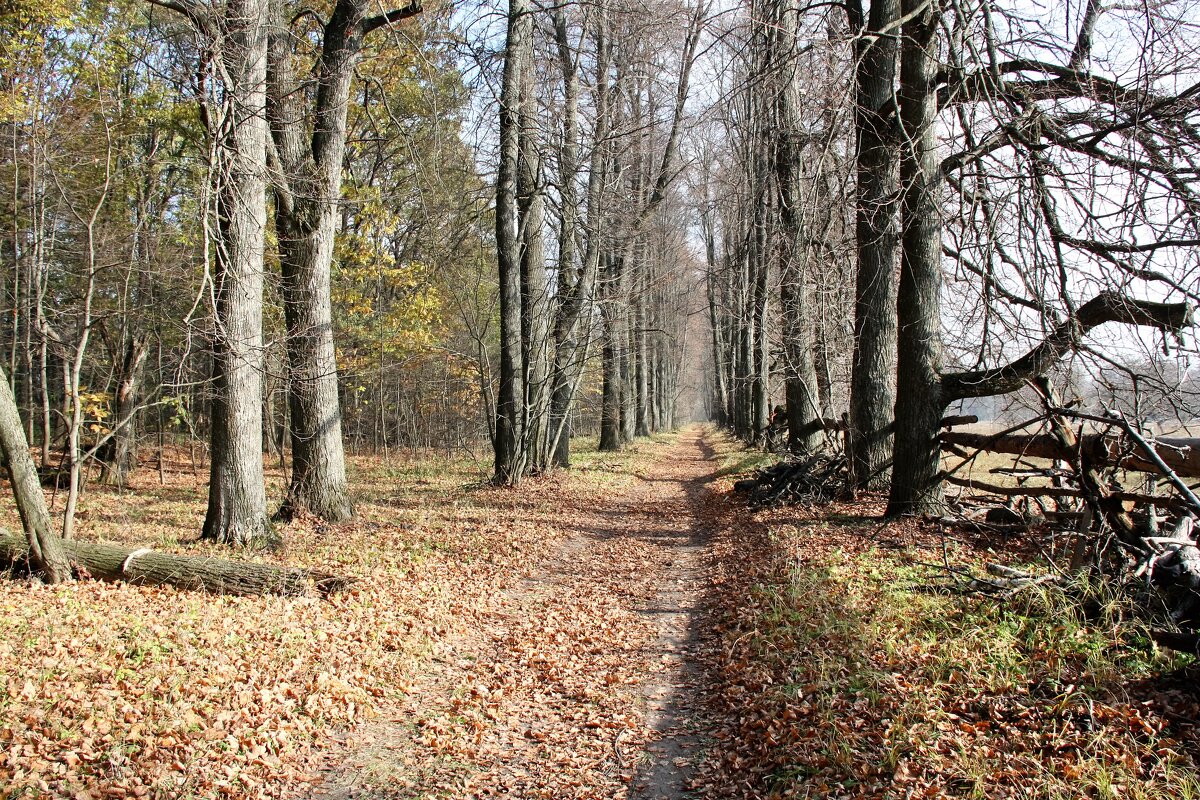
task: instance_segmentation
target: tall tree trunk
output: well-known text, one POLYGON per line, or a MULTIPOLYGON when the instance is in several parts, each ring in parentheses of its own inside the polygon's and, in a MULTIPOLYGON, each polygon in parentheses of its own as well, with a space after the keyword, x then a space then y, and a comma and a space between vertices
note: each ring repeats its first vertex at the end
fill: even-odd
POLYGON ((709 316, 713 365, 715 420, 721 427, 729 426, 732 421, 729 414, 728 345, 725 329, 726 310, 719 306, 719 300, 724 293, 718 293, 717 283, 720 278, 717 265, 715 230, 706 198, 706 206, 701 213, 702 228, 704 233, 707 272, 705 281, 709 316))
POLYGON ((738 274, 735 278, 735 290, 738 302, 738 317, 736 325, 735 420, 735 433, 745 440, 753 439, 753 423, 751 393, 754 357, 754 319, 752 311, 752 297, 753 273, 751 269, 752 249, 747 231, 746 244, 738 255, 738 274))
POLYGON ((633 300, 633 326, 634 386, 636 394, 635 411, 635 436, 650 436, 650 429, 650 349, 648 345, 646 304, 649 280, 646 271, 649 266, 649 259, 643 259, 643 266, 633 300))
POLYGON ((860 12, 850 20, 853 28, 860 30, 856 69, 855 118, 857 141, 856 231, 858 262, 855 291, 854 342, 850 397, 850 455, 851 479, 858 488, 881 488, 887 485, 886 467, 892 451, 892 420, 896 358, 896 280, 897 138, 894 132, 896 57, 896 22, 899 18, 899 0, 870 0, 870 14, 864 29, 860 12))
POLYGON ((570 459, 570 414, 575 392, 583 372, 587 343, 581 340, 580 324, 585 311, 591 308, 601 251, 600 224, 609 108, 607 17, 601 4, 596 25, 596 63, 594 143, 590 161, 586 206, 586 245, 580 268, 575 267, 579 229, 575 180, 578 167, 578 107, 579 79, 577 66, 569 43, 565 16, 561 9, 555 11, 555 30, 564 82, 564 131, 560 161, 562 210, 559 237, 559 304, 555 315, 554 330, 555 349, 553 371, 549 438, 553 466, 568 467, 570 459))
POLYGON ((530 470, 537 472, 544 470, 549 406, 549 342, 550 296, 544 253, 545 196, 542 184, 542 140, 538 118, 536 71, 532 66, 532 51, 526 56, 531 67, 523 70, 521 78, 519 125, 518 203, 522 244, 521 255, 521 332, 524 367, 523 383, 524 393, 521 446, 530 470))
POLYGON ((749 362, 750 374, 750 431, 752 440, 759 443, 765 435, 770 417, 770 360, 768 330, 768 317, 771 264, 768 216, 768 206, 773 206, 768 188, 767 165, 764 158, 759 167, 759 174, 764 182, 754 216, 754 257, 751 263, 753 282, 751 286, 751 353, 749 362))
POLYGON ((776 66, 772 88, 775 94, 774 164, 780 227, 779 233, 780 291, 789 449, 801 451, 812 450, 819 446, 821 432, 813 423, 817 416, 816 388, 817 378, 812 354, 814 325, 804 235, 804 218, 801 206, 802 135, 797 79, 797 31, 799 10, 788 0, 775 0, 770 18, 771 27, 768 32, 771 60, 776 66))
POLYGON ((276 542, 267 516, 262 451, 262 313, 266 203, 266 66, 269 0, 230 0, 220 21, 221 33, 216 42, 216 56, 227 82, 222 115, 213 132, 219 138, 214 175, 218 205, 219 231, 213 277, 216 304, 212 340, 213 371, 209 502, 202 535, 207 539, 246 547, 276 542))
POLYGON ((900 76, 900 112, 905 144, 901 151, 902 219, 902 250, 898 305, 899 322, 895 452, 888 515, 937 511, 941 499, 940 482, 935 480, 941 463, 937 435, 946 403, 941 375, 942 353, 940 322, 941 250, 940 164, 936 148, 935 125, 937 110, 935 42, 939 3, 926 0, 904 0, 900 76))
POLYGON ((303 509, 333 523, 349 519, 354 512, 346 475, 332 316, 331 266, 338 225, 351 84, 365 37, 373 30, 421 13, 419 2, 376 16, 367 16, 376 6, 369 0, 339 0, 322 32, 314 107, 309 114, 300 102, 306 98, 292 68, 294 38, 285 19, 275 19, 269 48, 268 106, 271 134, 280 163, 275 187, 275 221, 281 265, 281 286, 287 333, 288 397, 293 466, 287 493, 276 518, 287 519, 303 509))
POLYGON ((500 311, 500 359, 494 447, 496 484, 512 485, 518 482, 524 471, 521 424, 524 395, 522 337, 521 247, 517 186, 520 155, 520 99, 523 70, 532 68, 526 55, 532 40, 532 19, 528 0, 509 0, 505 61, 499 106, 499 159, 496 190, 496 231, 500 311))
POLYGON ((620 346, 620 315, 610 302, 601 306, 605 330, 603 340, 601 358, 602 364, 602 390, 599 450, 607 452, 619 451, 623 447, 622 412, 624 405, 623 394, 625 388, 621 371, 620 346))
MULTIPOLYGON (((633 441, 636 435, 637 389, 635 381, 636 358, 633 319, 629 305, 626 301, 616 316, 619 341, 617 356, 620 379, 620 433, 622 446, 633 441)), ((627 287, 620 295, 624 298, 629 298, 629 292, 627 287)), ((631 271, 631 266, 626 262, 625 271, 631 271)))

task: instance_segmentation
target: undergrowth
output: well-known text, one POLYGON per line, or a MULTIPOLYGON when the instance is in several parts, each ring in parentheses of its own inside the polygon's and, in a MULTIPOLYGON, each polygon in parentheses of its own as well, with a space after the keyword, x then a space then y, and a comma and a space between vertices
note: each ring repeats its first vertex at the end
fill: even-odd
MULTIPOLYGON (((740 744, 708 768, 730 774, 726 792, 741 796, 804 797, 876 797, 1169 798, 1198 796, 1195 675, 1187 657, 1154 648, 1123 592, 1099 585, 1037 586, 1002 601, 949 590, 940 569, 943 543, 911 521, 882 527, 857 508, 833 506, 806 517, 798 510, 760 513, 755 524, 729 526, 718 545, 729 592, 744 592, 749 599, 740 610, 724 610, 715 666, 725 707, 736 715, 723 737, 740 744), (733 790, 738 775, 752 791, 733 790)), ((953 563, 997 557, 950 543, 953 563)))

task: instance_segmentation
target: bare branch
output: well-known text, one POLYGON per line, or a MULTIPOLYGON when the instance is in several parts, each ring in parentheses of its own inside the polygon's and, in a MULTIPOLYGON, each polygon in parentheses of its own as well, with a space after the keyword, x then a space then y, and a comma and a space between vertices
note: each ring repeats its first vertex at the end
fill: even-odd
POLYGON ((1114 292, 1103 292, 1081 306, 1072 318, 1056 327, 1044 340, 1024 355, 1006 365, 991 369, 945 374, 943 378, 943 396, 947 401, 1004 394, 1016 391, 1029 380, 1043 374, 1067 353, 1078 348, 1081 338, 1094 328, 1105 323, 1114 322, 1176 332, 1193 324, 1193 308, 1185 303, 1167 303, 1134 299, 1114 292))

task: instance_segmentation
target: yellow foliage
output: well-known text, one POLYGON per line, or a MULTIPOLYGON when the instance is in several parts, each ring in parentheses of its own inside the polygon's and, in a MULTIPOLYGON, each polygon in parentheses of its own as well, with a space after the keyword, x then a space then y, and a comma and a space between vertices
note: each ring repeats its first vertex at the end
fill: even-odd
POLYGON ((34 87, 28 77, 46 60, 45 45, 50 31, 70 24, 75 5, 64 0, 6 0, 0 7, 0 73, 8 77, 0 98, 0 121, 10 121, 21 116, 32 98, 34 87))
POLYGON ((104 392, 92 392, 86 387, 81 387, 79 397, 80 405, 82 412, 84 429, 95 434, 102 434, 107 433, 109 429, 104 423, 111 415, 112 394, 104 392))

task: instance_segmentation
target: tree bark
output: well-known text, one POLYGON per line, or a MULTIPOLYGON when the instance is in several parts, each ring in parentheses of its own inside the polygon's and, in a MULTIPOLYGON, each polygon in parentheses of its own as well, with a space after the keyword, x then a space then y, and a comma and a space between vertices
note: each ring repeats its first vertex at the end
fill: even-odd
POLYGON ((542 140, 538 112, 536 71, 533 67, 532 40, 526 44, 526 67, 521 74, 519 125, 518 205, 521 242, 521 332, 524 372, 522 379, 524 391, 521 445, 529 471, 540 472, 547 466, 544 459, 549 423, 549 347, 550 293, 546 272, 543 229, 545 224, 545 196, 542 181, 542 140))
POLYGON ((648 279, 647 270, 650 260, 643 258, 643 268, 639 274, 639 286, 635 288, 632 300, 633 324, 634 388, 636 396, 635 407, 635 436, 644 437, 651 434, 650 413, 650 366, 649 362, 650 352, 647 331, 646 294, 648 290, 648 279))
POLYGON ((97 456, 102 465, 101 482, 109 485, 124 486, 136 466, 135 445, 138 436, 137 419, 137 408, 141 397, 142 377, 149 347, 144 336, 135 332, 128 339, 123 359, 118 372, 114 397, 113 420, 117 423, 124 421, 113 433, 97 456))
POLYGON ((558 250, 556 307, 553 327, 554 359, 551 371, 551 391, 547 445, 547 460, 552 466, 567 468, 570 462, 570 441, 569 416, 573 391, 568 372, 576 356, 578 314, 575 310, 575 299, 584 289, 580 284, 582 273, 576 266, 578 233, 578 218, 576 182, 579 158, 579 117, 578 110, 580 86, 574 52, 570 43, 566 16, 562 8, 554 10, 555 36, 564 88, 563 129, 559 158, 561 210, 558 237, 558 250))
POLYGON ((48 583, 55 584, 71 579, 71 568, 61 540, 52 529, 37 470, 32 459, 16 402, 7 376, 0 369, 0 452, 7 466, 16 505, 25 533, 25 541, 21 544, 29 555, 31 565, 48 583))
POLYGON ((861 32, 856 54, 855 120, 857 140, 856 234, 858 261, 855 289, 854 341, 850 397, 850 472, 854 487, 880 489, 887 485, 886 465, 891 457, 897 326, 896 316, 897 172, 898 156, 894 122, 897 39, 896 23, 899 18, 899 0, 871 0, 869 16, 864 27, 860 8, 851 20, 851 27, 861 32))
POLYGON ((262 311, 266 201, 266 67, 269 0, 230 0, 218 22, 221 33, 212 43, 226 80, 223 116, 213 134, 219 137, 214 168, 219 219, 219 239, 217 243, 213 279, 216 304, 212 340, 213 374, 211 470, 208 507, 202 537, 233 545, 250 546, 276 543, 266 511, 262 448, 262 311))
POLYGON ((586 245, 579 270, 575 266, 579 229, 575 180, 578 169, 578 105, 579 83, 578 68, 569 44, 565 16, 561 10, 555 11, 555 30, 564 85, 564 128, 560 162, 562 211, 559 238, 559 300, 554 322, 555 351, 552 378, 550 433, 551 462, 555 466, 567 468, 570 462, 570 414, 576 389, 582 376, 588 343, 581 340, 580 324, 585 310, 591 307, 600 260, 601 244, 601 209, 609 110, 608 58, 609 44, 604 6, 597 7, 596 44, 595 121, 587 187, 586 212, 586 245))
MULTIPOLYGON (((765 436, 771 414, 769 390, 770 376, 770 360, 768 330, 768 306, 771 266, 766 206, 771 205, 768 189, 764 186, 758 202, 763 208, 755 211, 754 236, 754 257, 751 263, 753 279, 752 287, 751 326, 750 389, 750 439, 756 442, 765 436)), ((760 169, 765 183, 768 166, 764 163, 760 169)))
POLYGON ((331 272, 343 175, 351 81, 368 30, 405 19, 422 12, 417 0, 380 18, 368 16, 374 5, 370 0, 339 0, 323 30, 311 130, 301 101, 305 96, 293 72, 293 37, 284 20, 276 19, 269 52, 267 108, 275 151, 280 163, 275 187, 275 223, 279 248, 287 341, 289 421, 291 428, 293 466, 288 491, 276 518, 286 519, 303 510, 334 523, 351 518, 353 510, 346 474, 332 317, 331 272))
POLYGON ((619 315, 607 304, 601 307, 605 328, 605 333, 602 346, 602 392, 599 451, 614 452, 621 450, 623 444, 621 416, 624 403, 622 396, 624 387, 620 366, 619 349, 619 315))
POLYGON ((804 238, 801 189, 802 135, 797 79, 796 41, 799 10, 788 0, 777 0, 772 5, 773 16, 768 34, 772 63, 778 64, 773 89, 775 94, 774 165, 780 226, 779 236, 780 290, 789 450, 810 451, 820 446, 820 432, 809 425, 818 415, 816 392, 817 377, 813 359, 813 340, 814 324, 807 262, 802 242, 804 238))
POLYGON ((937 512, 941 501, 940 482, 936 478, 941 464, 937 436, 946 403, 941 376, 942 358, 940 290, 942 281, 941 246, 940 164, 936 148, 935 127, 937 109, 935 49, 939 3, 925 0, 904 0, 899 95, 904 145, 901 152, 902 220, 902 255, 897 307, 898 323, 898 351, 894 457, 887 515, 937 512))
POLYGON ((522 337, 521 244, 517 186, 520 155, 520 99, 523 70, 532 68, 526 55, 532 38, 532 19, 528 0, 510 0, 504 70, 499 105, 499 139, 500 149, 496 190, 496 233, 499 280, 500 332, 499 386, 496 411, 496 431, 494 443, 495 467, 494 483, 509 486, 520 481, 525 467, 520 444, 522 440, 521 424, 524 395, 522 337))
POLYGON ((728 339, 725 329, 725 310, 718 303, 722 299, 718 293, 718 269, 716 251, 715 222, 712 218, 712 212, 708 207, 710 200, 708 186, 705 190, 705 204, 700 215, 705 244, 707 275, 705 283, 710 327, 713 364, 712 374, 714 394, 713 399, 716 423, 723 428, 731 425, 732 421, 729 411, 728 352, 728 339))

